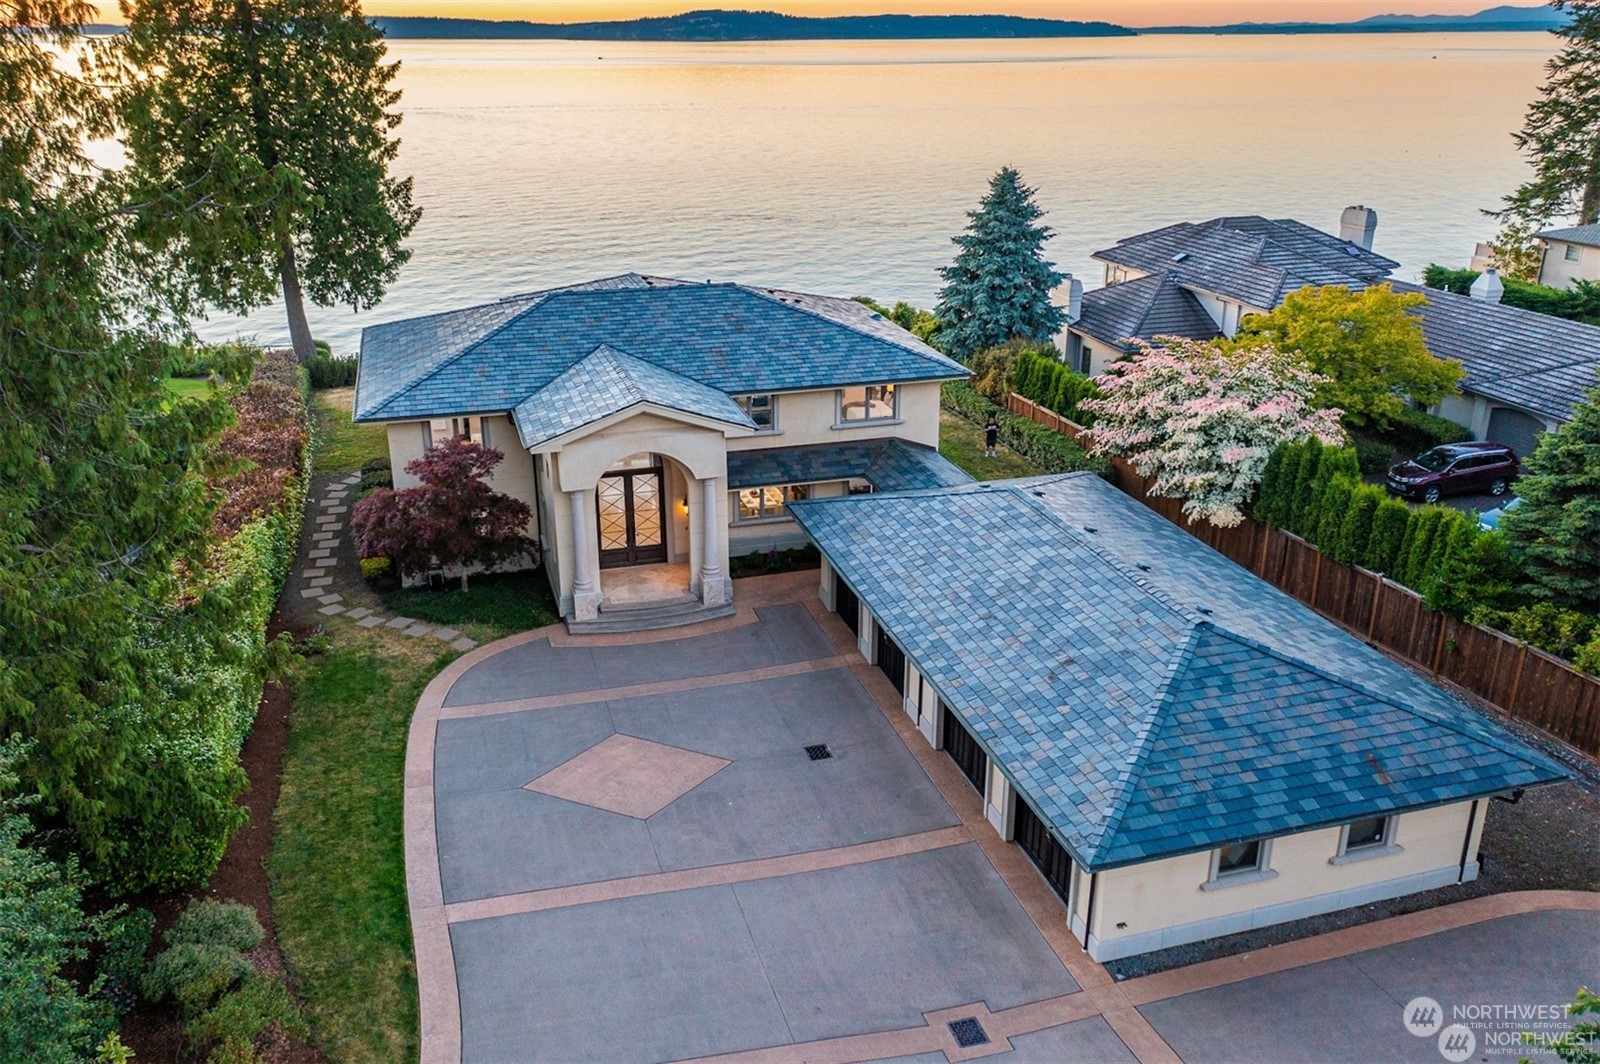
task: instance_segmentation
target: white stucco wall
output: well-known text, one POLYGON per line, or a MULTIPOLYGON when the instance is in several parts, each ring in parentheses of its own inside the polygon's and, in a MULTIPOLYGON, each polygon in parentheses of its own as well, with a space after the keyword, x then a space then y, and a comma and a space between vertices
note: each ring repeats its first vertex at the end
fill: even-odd
POLYGON ((1575 280, 1600 280, 1600 248, 1569 244, 1564 241, 1550 241, 1546 243, 1538 283, 1553 287, 1565 289, 1571 288, 1575 280), (1568 247, 1577 248, 1578 261, 1568 261, 1566 255, 1568 247))
MULTIPOLYGON (((1400 815, 1392 839, 1403 851, 1337 864, 1329 862, 1337 854, 1340 828, 1328 828, 1273 839, 1269 867, 1273 877, 1207 890, 1212 854, 1206 852, 1100 872, 1090 937, 1090 955, 1107 960, 1340 909, 1457 882, 1473 802, 1400 815)), ((1480 801, 1465 876, 1475 879, 1477 839, 1490 802, 1480 801)), ((1086 890, 1079 892, 1079 902, 1086 908, 1086 890)))

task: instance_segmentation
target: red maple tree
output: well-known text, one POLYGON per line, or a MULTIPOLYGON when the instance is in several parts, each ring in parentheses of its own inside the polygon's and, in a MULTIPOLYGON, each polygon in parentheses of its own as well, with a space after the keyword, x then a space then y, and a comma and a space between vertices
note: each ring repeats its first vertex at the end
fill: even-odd
POLYGON ((404 467, 423 483, 413 488, 375 490, 353 508, 351 525, 361 557, 387 557, 403 576, 421 575, 436 567, 460 567, 463 591, 467 588, 467 569, 475 565, 487 568, 534 550, 534 543, 525 533, 532 511, 526 503, 495 491, 483 480, 505 455, 459 436, 442 443, 404 467))

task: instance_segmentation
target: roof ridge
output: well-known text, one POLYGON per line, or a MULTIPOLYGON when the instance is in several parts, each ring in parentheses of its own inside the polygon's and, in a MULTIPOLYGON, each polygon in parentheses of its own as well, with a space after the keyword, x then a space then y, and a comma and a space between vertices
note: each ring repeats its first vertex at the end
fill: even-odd
POLYGON ((1226 627, 1212 625, 1213 629, 1220 637, 1266 654, 1276 659, 1305 670, 1334 684, 1406 713, 1421 717, 1460 735, 1492 745, 1502 754, 1522 760, 1521 756, 1506 748, 1498 735, 1488 736, 1463 725, 1461 721, 1444 715, 1434 710, 1405 703, 1356 681, 1341 676, 1226 627))
POLYGON ((1100 843, 1113 835, 1131 806, 1137 775, 1135 770, 1140 764, 1144 754, 1153 741, 1159 722, 1169 709, 1177 681, 1187 670, 1203 631, 1215 628, 1209 621, 1201 620, 1190 626, 1184 641, 1170 660, 1167 667, 1168 673, 1156 698, 1149 703, 1150 710, 1145 717, 1145 727, 1128 751, 1125 760, 1127 770, 1118 783, 1118 790, 1094 840, 1092 847, 1098 850, 1100 843))
MULTIPOLYGON (((853 328, 803 305, 782 300, 754 286, 734 283, 733 287, 788 309, 806 314, 838 329, 844 329, 878 343, 911 353, 922 359, 938 366, 941 360, 954 361, 908 332, 909 336, 928 351, 926 351, 900 344, 864 331, 853 328)), ((794 292, 798 295, 808 295, 814 298, 840 298, 819 296, 811 293, 794 292)), ((900 328, 891 321, 893 327, 900 328)))

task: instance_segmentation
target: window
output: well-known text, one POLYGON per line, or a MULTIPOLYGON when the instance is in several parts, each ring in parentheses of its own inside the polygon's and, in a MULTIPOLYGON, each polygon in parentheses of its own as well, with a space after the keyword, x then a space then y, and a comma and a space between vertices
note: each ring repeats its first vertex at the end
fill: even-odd
POLYGON ((486 425, 481 417, 456 417, 454 418, 436 418, 427 423, 424 441, 428 449, 438 445, 453 437, 464 437, 471 441, 484 446, 489 446, 486 425))
POLYGON ((1245 883, 1261 881, 1276 878, 1277 873, 1270 869, 1271 840, 1252 840, 1224 846, 1212 851, 1210 876, 1207 882, 1201 885, 1203 890, 1213 890, 1245 883))
POLYGON ((741 489, 736 492, 735 523, 745 523, 786 519, 785 506, 788 502, 802 500, 809 496, 809 485, 788 485, 741 489))
POLYGON ((1565 261, 1572 262, 1576 262, 1580 261, 1581 251, 1577 245, 1567 244, 1565 250, 1564 257, 1565 261))
POLYGON ((770 394, 755 394, 735 397, 735 402, 755 424, 759 433, 777 432, 777 396, 770 394))
POLYGON ((1403 848, 1394 843, 1398 817, 1389 816, 1364 819, 1347 824, 1342 828, 1337 853, 1329 862, 1336 865, 1369 858, 1404 852, 1403 848))
POLYGON ((891 420, 898 416, 896 384, 883 384, 840 389, 839 395, 839 422, 849 422, 891 420))

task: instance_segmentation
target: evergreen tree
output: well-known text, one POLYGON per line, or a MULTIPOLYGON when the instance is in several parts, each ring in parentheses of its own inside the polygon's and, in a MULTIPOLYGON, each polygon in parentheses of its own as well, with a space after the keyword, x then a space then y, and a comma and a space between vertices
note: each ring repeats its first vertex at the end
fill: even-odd
POLYGON ((1468 526, 1466 535, 1458 537, 1453 549, 1445 558, 1422 590, 1428 607, 1457 618, 1465 618, 1475 610, 1482 608, 1499 610, 1515 608, 1522 596, 1518 589, 1525 581, 1525 574, 1509 550, 1505 535, 1498 531, 1477 531, 1468 526))
POLYGON ((1313 438, 1305 441, 1299 454, 1292 486, 1284 503, 1284 516, 1283 527, 1297 535, 1302 534, 1304 520, 1308 511, 1308 503, 1314 488, 1316 474, 1321 462, 1323 446, 1320 440, 1313 438))
MULTIPOLYGON (((157 651, 143 638, 178 596, 174 570, 204 571, 213 501, 199 470, 208 445, 230 416, 222 396, 173 402, 160 380, 171 351, 152 323, 160 317, 143 258, 130 252, 125 231, 138 210, 124 201, 115 180, 89 164, 82 146, 110 120, 98 89, 71 60, 84 54, 78 31, 93 9, 67 0, 22 3, 0 0, 0 231, 6 233, 0 263, 0 532, 0 735, 22 735, 32 740, 31 757, 16 767, 25 787, 38 795, 40 822, 69 827, 98 875, 113 852, 115 826, 170 798, 179 787, 150 766, 150 752, 170 722, 160 718, 159 691, 148 673, 157 651)), ((170 829, 181 834, 185 825, 169 816, 170 829)))
POLYGON ((1523 129, 1512 138, 1534 166, 1536 176, 1504 199, 1504 208, 1497 214, 1510 225, 1520 224, 1524 229, 1539 229, 1550 219, 1575 215, 1579 225, 1600 222, 1600 0, 1551 0, 1551 6, 1572 15, 1569 24, 1552 32, 1562 39, 1562 48, 1546 65, 1547 80, 1540 90, 1540 98, 1529 106, 1523 129))
POLYGON ((1537 594, 1563 605, 1592 611, 1600 610, 1600 385, 1588 392, 1585 400, 1573 408, 1572 421, 1541 437, 1533 455, 1526 460, 1528 472, 1516 484, 1521 505, 1504 513, 1501 525, 1513 551, 1521 557, 1537 594))
POLYGON ((1064 311, 1052 304, 1049 294, 1064 278, 1043 255, 1043 245, 1053 231, 1035 223, 1044 213, 1032 199, 1036 190, 1023 185, 1017 170, 1005 166, 990 180, 989 191, 976 211, 970 212, 967 232, 952 239, 959 249, 953 264, 940 270, 945 282, 935 311, 942 324, 935 337, 944 351, 964 361, 980 350, 1017 338, 1050 342, 1065 322, 1064 311))
POLYGON ((399 123, 396 63, 385 63, 384 34, 362 15, 358 0, 123 0, 129 26, 120 106, 134 178, 151 201, 176 195, 199 204, 168 212, 139 231, 141 239, 175 263, 174 280, 192 300, 244 313, 282 294, 296 356, 303 364, 316 354, 305 316, 304 296, 325 307, 341 302, 359 310, 377 303, 411 253, 400 246, 418 221, 410 179, 398 180, 388 173, 399 146, 390 133, 399 123))
POLYGON ((1283 500, 1286 494, 1284 481, 1293 476, 1293 471, 1297 468, 1299 443, 1284 443, 1273 450, 1264 467, 1256 498, 1251 509, 1251 515, 1256 520, 1273 527, 1279 527, 1282 523, 1283 500))
POLYGON ((1365 547, 1364 567, 1376 572, 1394 576, 1412 519, 1412 512, 1407 504, 1397 499, 1385 497, 1378 503, 1373 515, 1370 534, 1365 547))
POLYGON ((1382 489, 1372 485, 1358 485, 1355 489, 1351 500, 1341 523, 1338 543, 1333 552, 1335 560, 1348 564, 1360 563, 1365 558, 1368 543, 1372 533, 1374 516, 1380 504, 1385 500, 1386 494, 1382 489))
POLYGON ((1331 481, 1322 492, 1319 502, 1319 518, 1312 541, 1323 553, 1334 554, 1338 553, 1342 526, 1354 493, 1354 485, 1349 478, 1341 476, 1331 481))

